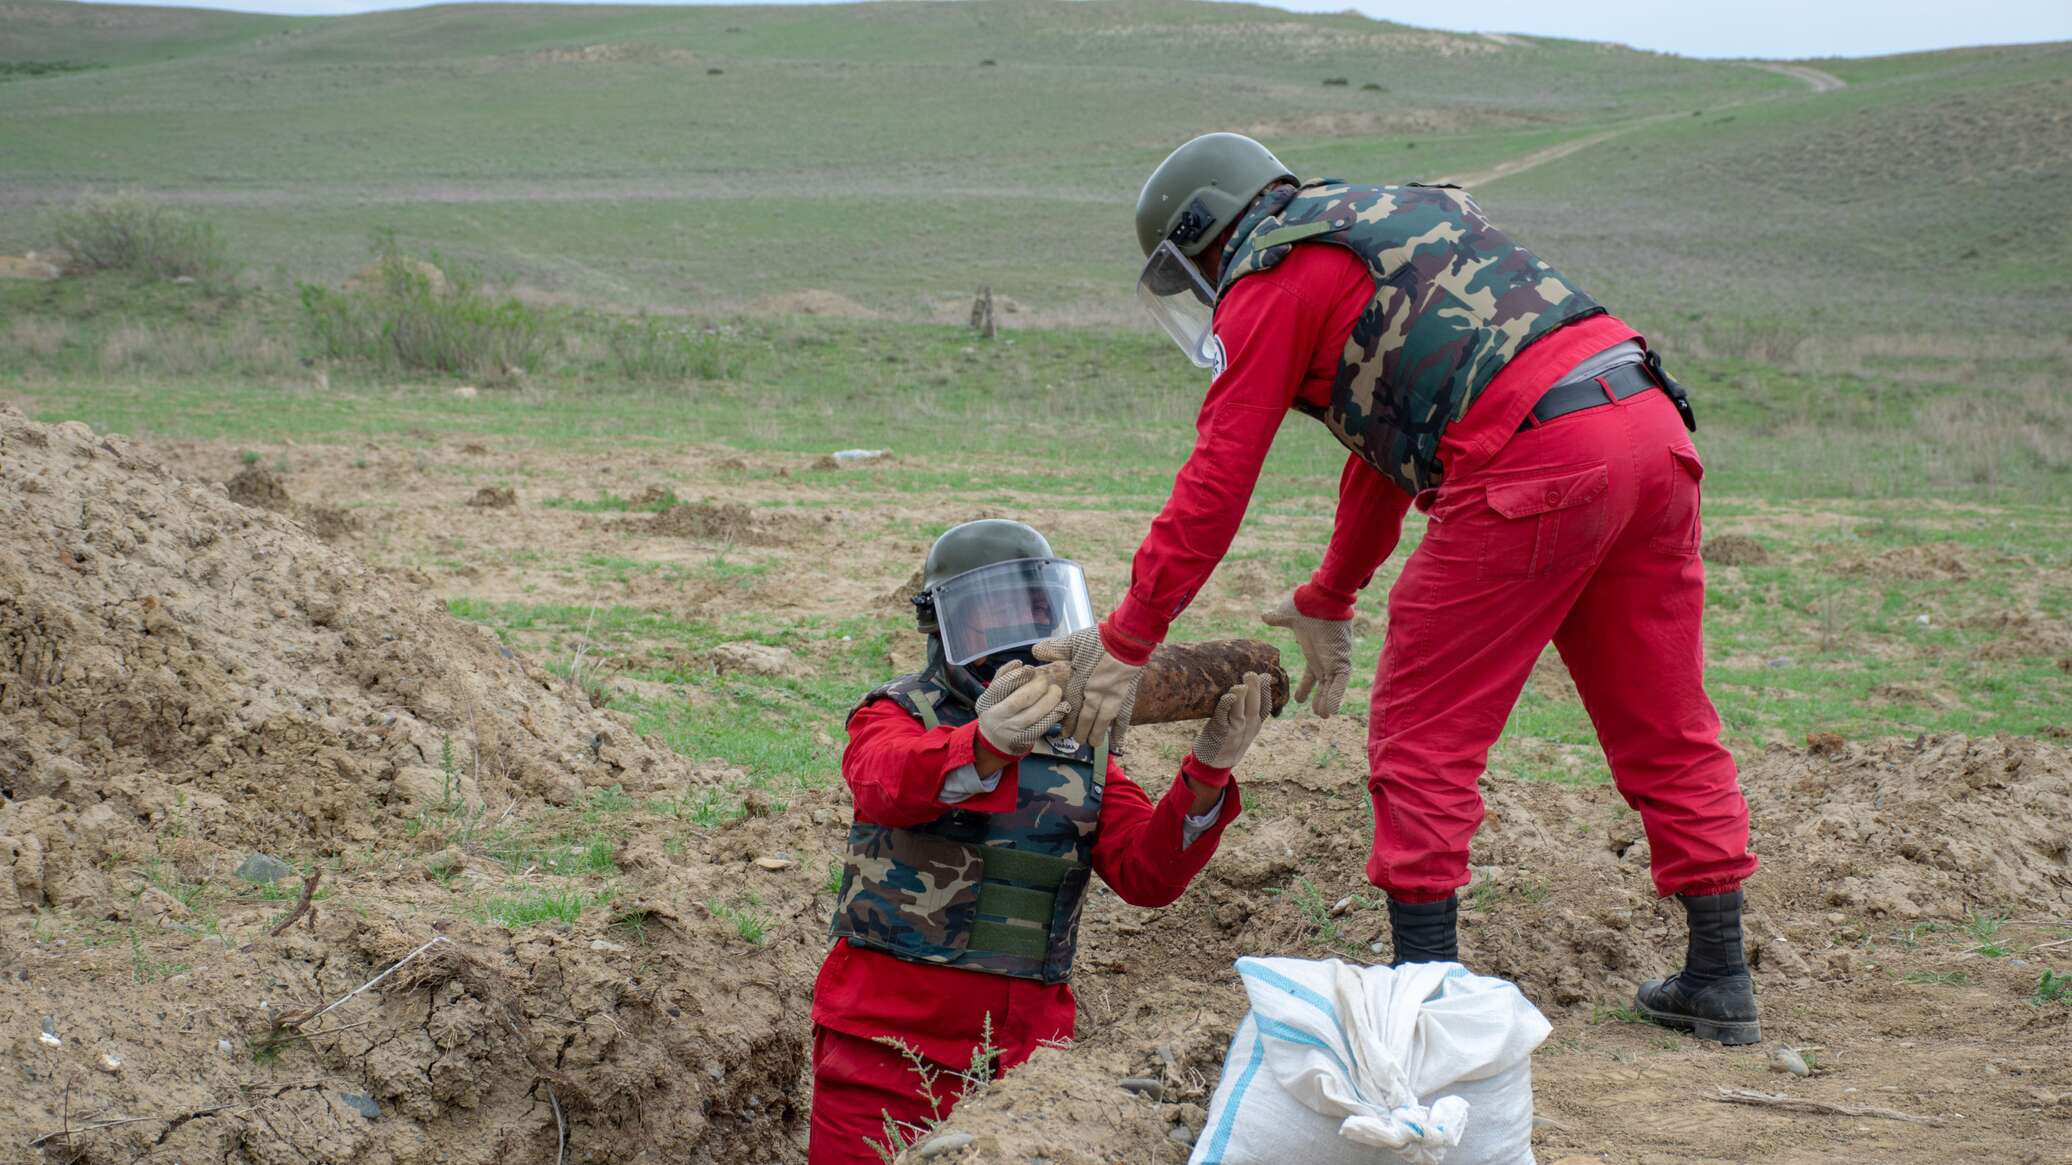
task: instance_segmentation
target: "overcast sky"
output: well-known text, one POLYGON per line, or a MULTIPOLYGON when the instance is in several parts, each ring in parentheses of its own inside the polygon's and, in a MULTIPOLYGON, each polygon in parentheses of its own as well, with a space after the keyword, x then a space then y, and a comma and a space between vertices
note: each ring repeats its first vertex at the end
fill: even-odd
MULTIPOLYGON (((1805 57, 1873 55, 1968 45, 2072 40, 2072 0, 1623 0, 1590 0, 1586 3, 1550 4, 1543 0, 1481 0, 1456 15, 1425 0, 1276 0, 1274 6, 1302 11, 1342 11, 1352 7, 1372 17, 1466 31, 1510 32, 1619 42, 1648 49, 1701 57, 1805 57)), ((185 6, 310 15, 347 13, 423 6, 412 0, 172 0, 185 6)))

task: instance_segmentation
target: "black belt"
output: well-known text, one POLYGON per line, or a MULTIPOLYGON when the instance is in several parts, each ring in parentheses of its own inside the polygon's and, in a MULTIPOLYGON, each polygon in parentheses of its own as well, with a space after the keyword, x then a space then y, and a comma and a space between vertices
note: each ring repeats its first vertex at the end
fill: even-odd
POLYGON ((1643 363, 1635 362, 1617 366, 1599 377, 1555 386, 1542 396, 1519 427, 1520 433, 1568 414, 1609 404, 1614 400, 1623 400, 1660 386, 1643 363))

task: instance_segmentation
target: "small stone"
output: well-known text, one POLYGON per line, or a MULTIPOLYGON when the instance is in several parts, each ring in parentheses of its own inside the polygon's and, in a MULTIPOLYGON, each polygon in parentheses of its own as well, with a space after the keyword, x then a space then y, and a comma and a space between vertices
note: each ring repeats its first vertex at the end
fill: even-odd
POLYGON ((1349 912, 1355 901, 1354 896, 1346 896, 1334 903, 1329 912, 1331 917, 1339 917, 1349 912))
POLYGON ((1187 1124, 1182 1123, 1171 1126, 1168 1135, 1169 1139, 1183 1146, 1192 1146, 1198 1134, 1187 1124))
POLYGON ((916 1152, 916 1156, 921 1159, 931 1159, 951 1153, 973 1144, 976 1139, 974 1134, 967 1132, 951 1132, 939 1135, 922 1144, 916 1152))
POLYGON ((1842 925, 1845 921, 1845 916, 1839 912, 1830 912, 1825 917, 1827 922, 1832 925, 1842 925))
POLYGON ((1155 1100, 1161 1099, 1163 1095, 1163 1082, 1155 1078, 1143 1077, 1131 1077, 1121 1080, 1120 1085, 1126 1091, 1155 1100))
POLYGON ((1370 953, 1379 955, 1384 953, 1386 949, 1386 944, 1381 941, 1375 941, 1370 943, 1368 949, 1370 953))
POLYGON ((1931 622, 1930 614, 1924 613, 1917 616, 1915 620, 1917 625, 1925 627, 1929 626, 1931 622))
POLYGON ((220 1038, 217 1042, 217 1051, 219 1055, 228 1056, 232 1054, 234 1050, 232 1043, 226 1038, 220 1038))
POLYGON ((381 1107, 370 1095, 350 1093, 339 1093, 339 1099, 345 1104, 356 1111, 366 1119, 371 1120, 377 1119, 381 1114, 381 1107))
POLYGON ((1766 661, 1766 667, 1773 669, 1780 669, 1792 666, 1793 660, 1790 656, 1774 657, 1766 661))
POLYGON ((594 951, 613 953, 626 951, 627 947, 602 938, 592 939, 588 946, 594 951))
POLYGON ((791 868, 796 863, 788 858, 780 856, 761 856, 754 859, 754 864, 761 869, 768 871, 779 871, 791 868))
POLYGON ((104 1073, 112 1075, 119 1073, 123 1065, 123 1059, 118 1055, 111 1052, 103 1051, 96 1057, 95 1064, 96 1068, 104 1073))
POLYGON ((256 852, 249 855, 234 872, 237 878, 251 883, 263 885, 273 883, 293 874, 293 867, 281 860, 265 853, 256 852))
POLYGON ((1787 1072, 1795 1076, 1802 1077, 1810 1075, 1811 1070, 1800 1053, 1795 1048, 1780 1044, 1773 1049, 1770 1059, 1773 1071, 1787 1072))
POLYGON ((60 1048, 64 1045, 57 1033, 54 1017, 46 1016, 42 1018, 38 1039, 40 1043, 47 1047, 60 1048))

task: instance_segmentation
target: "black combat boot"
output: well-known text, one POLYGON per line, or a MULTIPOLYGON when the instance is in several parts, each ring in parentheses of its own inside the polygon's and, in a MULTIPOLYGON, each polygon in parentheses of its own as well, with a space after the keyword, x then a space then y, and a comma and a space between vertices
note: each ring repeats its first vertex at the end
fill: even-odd
POLYGON ((1401 902, 1391 897, 1388 904, 1394 949, 1393 966, 1415 963, 1458 962, 1457 920, 1458 901, 1456 895, 1440 901, 1415 904, 1401 902))
POLYGON ((1700 897, 1679 895, 1689 919, 1689 943, 1684 969, 1669 978, 1648 981, 1639 987, 1636 998, 1639 1010, 1653 1022, 1727 1045, 1753 1044, 1760 1040, 1757 1006, 1743 947, 1742 916, 1743 894, 1739 891, 1700 897))

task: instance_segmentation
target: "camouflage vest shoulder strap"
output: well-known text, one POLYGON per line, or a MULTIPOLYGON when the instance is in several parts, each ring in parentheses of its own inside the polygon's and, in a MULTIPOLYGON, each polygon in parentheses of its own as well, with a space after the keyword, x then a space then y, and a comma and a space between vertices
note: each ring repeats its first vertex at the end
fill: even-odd
POLYGON ((866 705, 881 699, 891 699, 930 730, 938 726, 960 727, 976 719, 975 711, 956 698, 950 691, 921 674, 912 674, 899 677, 867 693, 849 713, 851 718, 866 705))
POLYGON ((1461 418, 1502 368, 1529 344, 1566 322, 1601 312, 1602 306, 1489 222, 1466 192, 1451 186, 1361 186, 1328 180, 1272 192, 1241 221, 1224 253, 1223 294, 1242 278, 1277 265, 1297 243, 1314 241, 1346 247, 1364 262, 1374 283, 1373 301, 1355 324, 1341 357, 1329 406, 1307 410, 1324 422, 1342 444, 1413 494, 1439 485, 1444 473, 1437 452, 1447 425, 1461 418))
MULTIPOLYGON (((1103 788, 1089 748, 1053 749, 1054 739, 1043 742, 1013 768, 1019 782, 1015 809, 995 815, 954 809, 919 827, 895 828, 854 822, 830 934, 905 959, 1054 983, 1068 979, 1076 947, 1078 923, 1091 875, 1091 859, 1103 788)), ((925 723, 917 708, 930 708, 946 722, 959 711, 968 722, 970 712, 923 677, 904 677, 865 698, 892 698, 925 723)))

